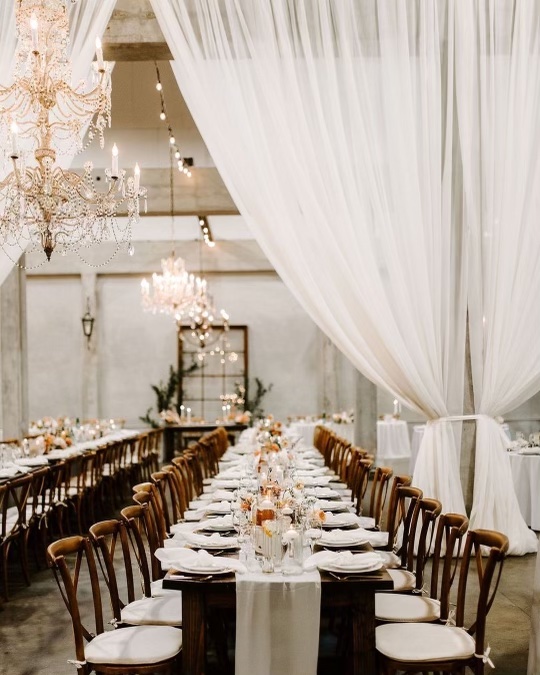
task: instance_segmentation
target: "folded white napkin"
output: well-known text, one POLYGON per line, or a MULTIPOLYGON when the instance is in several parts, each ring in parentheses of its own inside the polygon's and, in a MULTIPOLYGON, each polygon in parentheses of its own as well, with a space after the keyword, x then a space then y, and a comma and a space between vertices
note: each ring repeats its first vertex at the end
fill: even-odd
POLYGON ((371 531, 369 530, 361 529, 356 531, 360 531, 363 537, 374 547, 382 547, 387 545, 388 541, 388 532, 371 531))
POLYGON ((233 529, 232 515, 225 515, 225 516, 209 519, 202 521, 197 525, 199 530, 205 529, 209 529, 219 531, 223 531, 229 529, 233 529))
POLYGON ((335 522, 337 527, 339 522, 340 525, 358 524, 358 518, 355 514, 351 513, 337 513, 335 514, 325 510, 325 519, 322 526, 332 526, 335 522))
POLYGON ((219 502, 212 502, 206 505, 203 509, 208 513, 231 513, 231 502, 223 500, 219 502))
POLYGON ((297 471, 297 477, 309 476, 313 477, 314 476, 323 476, 328 474, 328 469, 325 467, 308 466, 297 471))
POLYGON ((225 537, 216 532, 210 535, 206 535, 194 533, 185 532, 183 536, 186 542, 195 546, 202 548, 208 547, 217 548, 221 547, 226 548, 235 548, 238 544, 236 537, 225 537))
POLYGON ((235 499, 234 495, 232 491, 228 491, 224 489, 218 489, 213 493, 211 495, 214 500, 225 501, 231 502, 235 499))
POLYGON ((219 473, 216 477, 218 480, 225 479, 237 479, 241 478, 242 474, 241 470, 237 468, 233 467, 219 473))
POLYGON ((214 490, 222 488, 225 489, 234 489, 238 488, 239 484, 239 479, 235 478, 216 478, 212 483, 212 489, 214 490))
POLYGON ((306 494, 310 496, 315 496, 319 498, 335 498, 340 496, 340 493, 335 490, 328 487, 314 487, 306 489, 306 494))
POLYGON ((15 460, 15 464, 21 466, 33 467, 42 466, 48 465, 48 461, 46 456, 37 456, 35 457, 30 457, 20 458, 15 460))
POLYGON ((226 569, 232 569, 241 574, 247 572, 245 565, 236 559, 216 557, 204 550, 195 551, 187 548, 160 548, 156 550, 155 555, 161 563, 162 569, 166 571, 170 569, 179 567, 186 568, 195 572, 199 569, 210 574, 213 569, 217 572, 226 569))
POLYGON ((347 530, 337 528, 323 532, 319 543, 322 545, 328 544, 330 545, 336 542, 346 542, 351 545, 355 544, 357 542, 363 542, 368 541, 366 537, 359 529, 347 530))
POLYGON ((200 527, 200 522, 183 522, 179 523, 172 524, 170 528, 170 532, 176 537, 177 533, 180 536, 187 532, 192 532, 200 527))
POLYGON ((359 516, 358 519, 358 524, 360 528, 361 528, 368 529, 366 530, 374 529, 376 525, 375 523, 375 519, 371 517, 359 516))
POLYGON ((7 467, 0 469, 0 478, 10 478, 15 476, 20 473, 23 473, 22 467, 12 466, 7 466, 7 467))
POLYGON ((338 552, 320 551, 308 557, 304 563, 304 569, 308 570, 317 567, 331 565, 344 570, 356 570, 360 571, 364 568, 369 568, 377 564, 382 562, 381 556, 375 552, 356 553, 345 551, 338 552))
POLYGON ((330 500, 320 499, 316 502, 315 507, 319 509, 331 511, 345 511, 353 505, 352 501, 346 500, 339 500, 341 501, 334 500, 330 500))
POLYGON ((303 482, 305 486, 323 486, 327 485, 332 480, 333 476, 326 475, 322 476, 309 476, 301 477, 301 482, 303 482))

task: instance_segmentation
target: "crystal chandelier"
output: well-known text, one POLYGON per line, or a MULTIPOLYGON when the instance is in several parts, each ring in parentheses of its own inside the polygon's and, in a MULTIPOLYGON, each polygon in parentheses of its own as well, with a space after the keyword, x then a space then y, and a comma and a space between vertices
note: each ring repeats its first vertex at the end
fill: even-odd
POLYGON ((188 273, 182 258, 175 258, 174 250, 169 257, 161 260, 162 274, 153 273, 152 278, 152 292, 149 283, 145 278, 141 281, 142 304, 144 310, 154 314, 161 313, 173 316, 176 321, 180 321, 184 315, 192 306, 196 296, 196 289, 201 280, 188 273))
POLYGON ((69 26, 65 0, 20 0, 17 5, 16 18, 18 40, 14 83, 0 90, 0 132, 10 147, 4 149, 12 162, 12 170, 0 184, 0 245, 7 252, 8 247, 17 246, 22 250, 42 247, 48 260, 54 250, 64 253, 110 239, 118 244, 131 241, 131 227, 139 219, 139 199, 146 196, 146 190, 140 186, 140 171, 136 164, 133 176, 126 177, 126 171, 118 169, 118 149, 113 145, 111 167, 105 171, 107 188, 105 192, 98 192, 94 184, 91 162, 85 163, 83 175, 62 169, 56 162, 58 155, 83 150, 82 135, 88 128, 88 145, 96 135, 104 148, 103 132, 111 120, 111 82, 109 66, 104 62, 100 41, 96 40, 96 60, 93 65, 94 88, 87 91, 84 82, 71 86, 71 65, 68 59, 69 26), (115 219, 120 208, 126 219, 122 225, 115 219))
POLYGON ((229 329, 229 317, 225 310, 220 310, 220 317, 223 323, 220 325, 215 324, 215 309, 212 297, 208 292, 206 279, 197 279, 197 286, 195 298, 185 318, 190 330, 184 334, 193 344, 203 350, 215 344, 229 329))

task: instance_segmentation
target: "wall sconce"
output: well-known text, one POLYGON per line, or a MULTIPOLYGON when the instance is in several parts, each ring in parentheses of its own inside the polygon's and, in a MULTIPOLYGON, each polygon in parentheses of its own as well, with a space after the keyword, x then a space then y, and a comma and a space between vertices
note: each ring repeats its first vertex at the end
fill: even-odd
POLYGON ((91 299, 87 298, 87 310, 81 320, 83 329, 84 336, 87 338, 87 346, 90 350, 90 340, 92 335, 94 324, 95 318, 91 315, 90 310, 90 300, 91 299))

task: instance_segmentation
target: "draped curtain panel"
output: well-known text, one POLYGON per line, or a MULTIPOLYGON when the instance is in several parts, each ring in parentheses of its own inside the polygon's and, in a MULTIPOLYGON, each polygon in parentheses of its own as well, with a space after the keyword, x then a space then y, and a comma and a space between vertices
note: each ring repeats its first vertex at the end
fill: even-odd
MULTIPOLYGON (((70 39, 69 50, 72 66, 73 84, 89 77, 90 68, 95 56, 95 43, 96 37, 102 38, 117 0, 100 0, 100 2, 79 2, 75 4, 68 3, 70 30, 70 39)), ((0 81, 3 86, 9 85, 12 80, 12 74, 15 63, 15 55, 17 44, 17 39, 15 23, 15 0, 5 0, 1 3, 0 12, 0 81)), ((10 252, 10 256, 0 250, 0 286, 9 274, 18 258, 25 252, 18 248, 10 252)), ((59 164, 64 168, 68 168, 72 162, 73 154, 65 154, 58 157, 59 164)), ((11 167, 6 165, 0 168, 0 175, 5 176, 9 171, 11 167)))
POLYGON ((504 1, 478 0, 456 4, 456 94, 463 163, 466 225, 470 233, 469 317, 475 410, 484 415, 478 420, 475 465, 474 499, 471 520, 472 526, 497 529, 510 534, 512 553, 534 552, 537 547, 536 535, 525 526, 514 492, 504 436, 493 418, 517 407, 540 389, 540 165, 540 4, 534 0, 504 1))
MULTIPOLYGON (((452 150, 457 141, 454 108, 454 0, 422 3, 337 0, 172 0, 168 3, 152 0, 152 5, 175 60, 172 65, 177 81, 218 169, 241 212, 272 264, 312 318, 361 372, 415 410, 433 419, 462 413, 466 307, 467 259, 460 221, 452 218, 462 200, 459 177, 453 171, 452 150)), ((419 455, 414 481, 428 494, 440 497, 447 511, 465 512, 459 477, 459 453, 451 422, 429 424, 419 455)))

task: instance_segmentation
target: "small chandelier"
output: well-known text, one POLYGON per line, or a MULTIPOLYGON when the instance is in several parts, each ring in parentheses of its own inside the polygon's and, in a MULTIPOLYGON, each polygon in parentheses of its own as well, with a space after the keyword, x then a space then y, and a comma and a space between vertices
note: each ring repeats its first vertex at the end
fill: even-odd
POLYGON ((103 132, 111 120, 111 82, 109 66, 104 62, 100 41, 96 40, 96 60, 93 65, 94 89, 87 91, 84 83, 71 87, 71 65, 67 56, 69 29, 65 0, 20 0, 17 5, 16 20, 18 43, 16 58, 15 81, 7 88, 0 87, 0 130, 10 146, 6 151, 12 162, 12 170, 0 184, 0 245, 4 250, 15 245, 24 251, 29 246, 43 248, 48 261, 55 250, 65 253, 109 239, 115 240, 118 248, 122 242, 130 242, 132 225, 139 219, 139 199, 146 196, 146 189, 140 187, 140 171, 136 164, 133 176, 126 178, 126 171, 118 169, 118 149, 113 145, 111 167, 105 171, 107 190, 102 193, 96 190, 92 174, 93 165, 86 162, 83 174, 65 170, 56 164, 57 154, 83 150, 82 135, 88 128, 88 145, 96 135, 104 148, 103 132), (128 217, 122 226, 115 219, 120 207, 128 217), (31 150, 35 161, 32 166, 25 163, 31 150))
POLYGON ((225 310, 220 310, 221 325, 215 324, 215 309, 212 297, 208 292, 206 280, 197 278, 197 284, 196 297, 185 319, 191 331, 184 332, 184 337, 186 337, 196 346, 202 351, 215 344, 229 329, 229 317, 225 310))
POLYGON ((173 316, 176 321, 180 321, 184 314, 189 311, 195 300, 196 287, 200 280, 187 272, 182 258, 176 258, 173 251, 170 257, 161 260, 162 274, 153 273, 152 278, 152 293, 148 281, 144 278, 141 283, 142 305, 144 310, 154 314, 161 313, 173 316))

